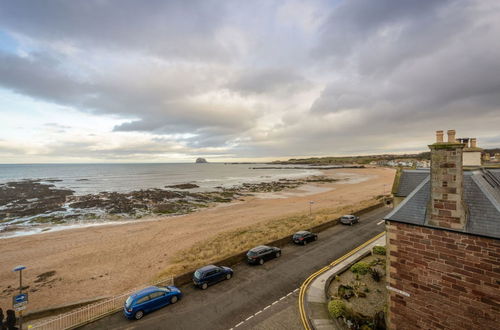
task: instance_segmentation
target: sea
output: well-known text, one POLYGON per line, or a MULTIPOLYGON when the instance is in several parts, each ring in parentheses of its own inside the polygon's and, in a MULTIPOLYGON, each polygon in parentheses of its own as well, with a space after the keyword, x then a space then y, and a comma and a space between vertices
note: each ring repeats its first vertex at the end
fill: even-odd
MULTIPOLYGON (((39 180, 40 183, 53 185, 57 188, 69 189, 74 191, 74 195, 98 194, 102 192, 111 192, 126 193, 139 190, 156 188, 168 190, 180 190, 169 186, 189 183, 196 184, 197 188, 189 189, 190 192, 206 192, 239 186, 245 183, 256 183, 277 181, 281 179, 298 179, 309 176, 322 174, 319 168, 314 168, 280 165, 275 167, 264 164, 235 164, 215 163, 149 164, 22 164, 14 165, 0 164, 0 185, 9 182, 17 182, 25 180, 39 180)), ((66 203, 64 209, 20 217, 0 219, 0 239, 12 237, 29 235, 88 226, 105 225, 111 222, 115 224, 121 223, 118 219, 111 219, 107 217, 102 209, 83 209, 75 210, 66 203), (41 222, 35 219, 40 216, 52 216, 77 215, 74 219, 66 220, 62 223, 51 220, 41 222)), ((0 210, 10 207, 8 202, 0 200, 0 210)), ((26 200, 32 202, 38 202, 37 198, 26 200)), ((123 223, 131 222, 130 218, 123 223)))
POLYGON ((75 191, 75 195, 92 194, 103 192, 118 192, 123 193, 141 189, 162 188, 171 185, 187 183, 193 183, 199 186, 199 191, 211 191, 219 187, 227 188, 246 183, 269 182, 287 178, 292 179, 322 174, 318 168, 298 168, 294 166, 279 165, 274 168, 263 164, 195 163, 147 163, 143 164, 19 164, 15 165, 5 164, 0 164, 0 183, 30 179, 47 181, 59 188, 66 188, 75 191))

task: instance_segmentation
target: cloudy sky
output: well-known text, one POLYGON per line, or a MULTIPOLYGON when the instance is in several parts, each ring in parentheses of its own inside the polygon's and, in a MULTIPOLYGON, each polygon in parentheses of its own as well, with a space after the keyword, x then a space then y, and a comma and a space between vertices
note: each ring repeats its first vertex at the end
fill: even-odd
POLYGON ((184 162, 202 156, 211 161, 269 160, 305 156, 344 155, 423 151, 434 139, 434 130, 456 128, 459 137, 477 137, 481 147, 500 147, 500 2, 496 0, 464 1, 427 0, 261 1, 216 1, 48 0, 44 1, 0 0, 0 163, 65 162, 184 162))

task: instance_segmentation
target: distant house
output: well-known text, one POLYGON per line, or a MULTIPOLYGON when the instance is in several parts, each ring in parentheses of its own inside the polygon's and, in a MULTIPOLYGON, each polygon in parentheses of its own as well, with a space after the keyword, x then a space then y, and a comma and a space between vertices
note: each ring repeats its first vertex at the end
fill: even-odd
POLYGON ((396 197, 403 199, 386 218, 388 258, 388 320, 390 329, 500 329, 500 169, 489 169, 481 167, 481 154, 473 147, 474 156, 464 158, 464 149, 471 148, 464 140, 456 141, 454 129, 448 132, 448 142, 443 142, 443 131, 437 131, 437 142, 429 146, 431 153, 431 170, 405 170, 397 177, 395 185, 396 197))

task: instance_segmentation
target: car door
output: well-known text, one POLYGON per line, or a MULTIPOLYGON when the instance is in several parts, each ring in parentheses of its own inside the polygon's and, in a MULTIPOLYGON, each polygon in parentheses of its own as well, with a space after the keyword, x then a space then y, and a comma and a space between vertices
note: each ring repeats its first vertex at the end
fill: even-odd
POLYGON ((150 301, 149 299, 150 309, 151 311, 163 307, 168 304, 168 301, 165 296, 165 292, 161 291, 157 291, 152 293, 149 295, 150 301))
POLYGON ((304 240, 308 242, 311 242, 313 239, 313 237, 311 233, 306 233, 308 234, 305 234, 304 240))
POLYGON ((212 284, 216 282, 216 269, 215 269, 208 271, 205 275, 205 280, 208 284, 212 284))

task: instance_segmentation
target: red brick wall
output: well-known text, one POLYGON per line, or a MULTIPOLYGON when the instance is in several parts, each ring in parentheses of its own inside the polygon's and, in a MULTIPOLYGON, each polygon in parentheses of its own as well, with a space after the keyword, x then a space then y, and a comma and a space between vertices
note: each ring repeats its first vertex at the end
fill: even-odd
POLYGON ((500 329, 500 240, 491 239, 441 230, 421 227, 405 224, 391 222, 387 225, 388 255, 388 282, 390 286, 410 293, 409 298, 389 290, 389 323, 391 329, 500 329))

